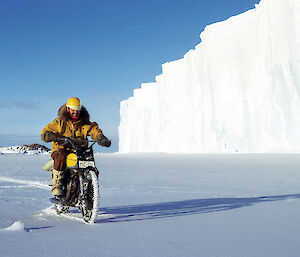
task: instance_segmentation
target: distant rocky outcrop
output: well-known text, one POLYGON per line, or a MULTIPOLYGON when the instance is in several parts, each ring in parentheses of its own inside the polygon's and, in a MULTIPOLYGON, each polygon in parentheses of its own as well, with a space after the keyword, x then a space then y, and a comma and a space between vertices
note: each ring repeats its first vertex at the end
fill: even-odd
POLYGON ((37 144, 32 144, 30 145, 21 145, 6 147, 0 148, 0 154, 13 153, 32 154, 46 154, 50 152, 52 150, 43 145, 37 144))
POLYGON ((49 152, 52 150, 43 145, 37 144, 32 144, 30 145, 23 145, 19 146, 21 150, 30 151, 36 150, 44 152, 49 152))

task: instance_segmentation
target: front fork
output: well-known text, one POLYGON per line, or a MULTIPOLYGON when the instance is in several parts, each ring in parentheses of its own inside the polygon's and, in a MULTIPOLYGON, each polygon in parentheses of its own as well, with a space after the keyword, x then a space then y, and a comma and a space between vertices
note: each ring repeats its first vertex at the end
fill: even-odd
POLYGON ((89 180, 87 176, 87 174, 85 174, 85 178, 84 179, 84 175, 83 175, 85 171, 81 171, 80 169, 78 176, 79 174, 79 178, 80 192, 80 197, 82 197, 82 198, 86 195, 88 186, 88 180, 89 180))
POLYGON ((87 179, 83 179, 83 171, 79 171, 79 179, 80 191, 80 195, 79 200, 80 198, 79 205, 80 206, 83 216, 87 216, 90 214, 88 214, 87 197, 87 193, 88 183, 87 179))
POLYGON ((79 178, 80 192, 80 199, 82 200, 84 196, 84 193, 83 180, 82 172, 79 172, 79 178))

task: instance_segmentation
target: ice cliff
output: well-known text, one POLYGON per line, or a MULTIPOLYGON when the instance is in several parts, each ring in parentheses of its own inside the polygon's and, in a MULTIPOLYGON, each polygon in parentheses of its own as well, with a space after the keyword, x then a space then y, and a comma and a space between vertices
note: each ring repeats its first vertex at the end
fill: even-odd
POLYGON ((134 90, 133 96, 121 102, 120 106, 119 147, 119 152, 237 152, 290 151, 300 151, 300 0, 262 0, 259 4, 253 9, 224 21, 207 26, 200 36, 201 42, 181 59, 162 65, 162 74, 156 77, 156 82, 142 84, 141 88, 134 90))

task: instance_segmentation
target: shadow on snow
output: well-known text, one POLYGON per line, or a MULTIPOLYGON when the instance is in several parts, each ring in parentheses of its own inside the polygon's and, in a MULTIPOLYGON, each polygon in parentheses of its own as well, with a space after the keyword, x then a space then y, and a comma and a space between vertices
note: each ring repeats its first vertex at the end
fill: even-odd
POLYGON ((144 204, 127 206, 109 207, 100 209, 102 213, 108 214, 114 216, 109 218, 96 220, 95 223, 122 222, 144 220, 190 215, 198 214, 229 210, 253 205, 258 203, 294 199, 300 198, 300 194, 295 194, 291 195, 269 196, 260 197, 242 198, 222 198, 200 199, 170 202, 160 203, 144 204))
POLYGON ((23 229, 27 232, 31 232, 37 230, 46 229, 53 228, 56 226, 46 226, 42 227, 35 227, 25 228, 23 229))

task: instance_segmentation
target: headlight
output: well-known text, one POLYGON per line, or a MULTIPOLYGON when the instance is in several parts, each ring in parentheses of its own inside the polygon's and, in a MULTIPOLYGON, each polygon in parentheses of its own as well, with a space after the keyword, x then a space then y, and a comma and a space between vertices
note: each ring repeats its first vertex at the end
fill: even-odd
POLYGON ((77 159, 78 159, 76 154, 72 153, 70 153, 67 157, 66 161, 67 165, 67 167, 72 167, 76 165, 77 163, 77 159))

